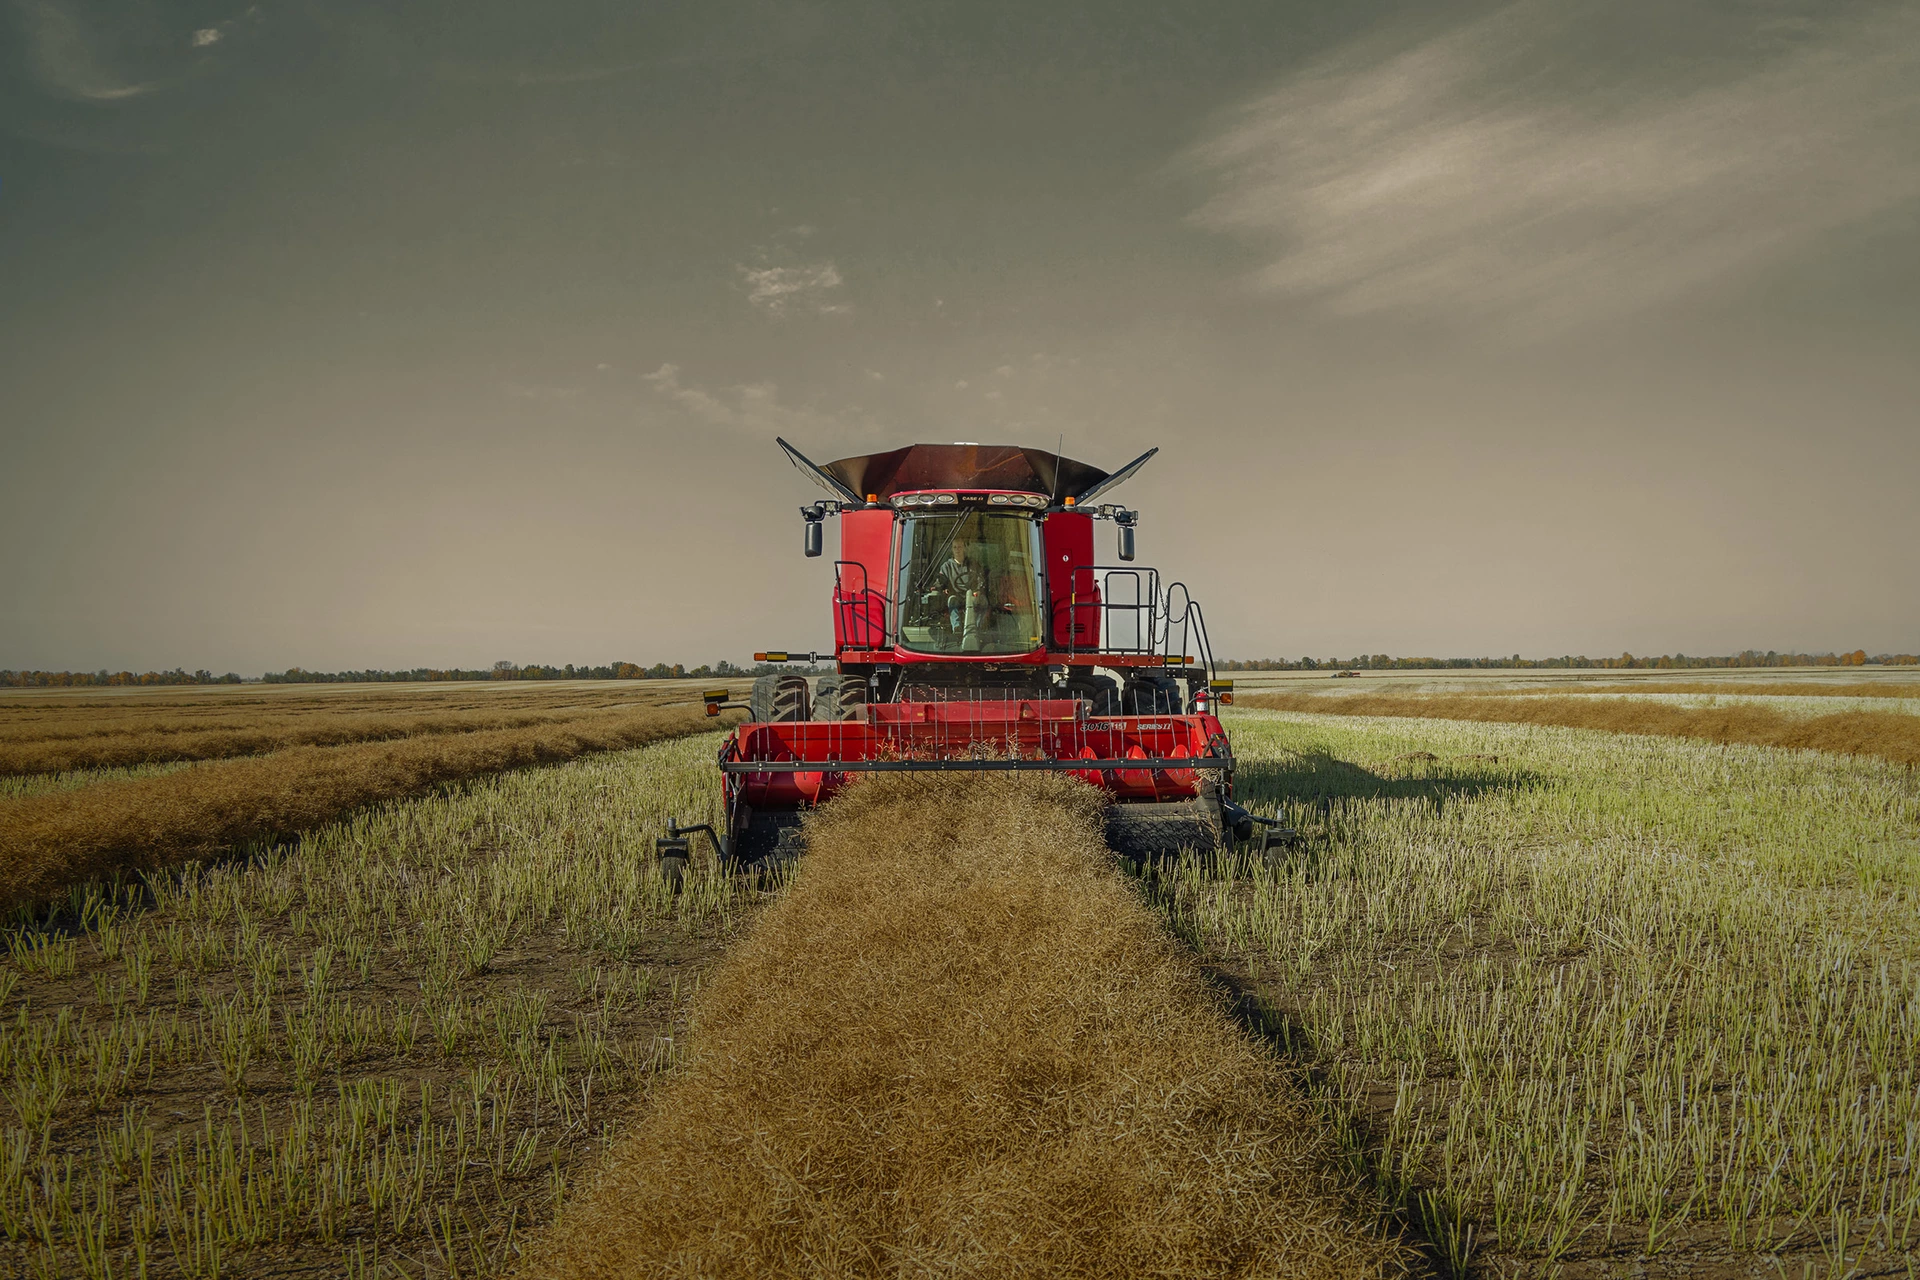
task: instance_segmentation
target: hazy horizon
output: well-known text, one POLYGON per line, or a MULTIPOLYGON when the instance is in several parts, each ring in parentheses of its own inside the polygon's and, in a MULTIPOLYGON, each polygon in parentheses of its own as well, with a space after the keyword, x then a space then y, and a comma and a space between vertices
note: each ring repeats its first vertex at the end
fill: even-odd
POLYGON ((801 558, 798 506, 820 495, 772 445, 778 433, 821 461, 922 440, 1037 444, 1110 469, 1157 444, 1161 455, 1114 496, 1141 511, 1140 561, 1193 588, 1221 657, 1920 651, 1920 9, 1895 3, 1271 5, 916 8, 875 4, 624 6, 135 5, 0 1, 0 534, 8 550, 0 668, 258 671, 744 660, 756 649, 827 646, 829 561, 801 558))

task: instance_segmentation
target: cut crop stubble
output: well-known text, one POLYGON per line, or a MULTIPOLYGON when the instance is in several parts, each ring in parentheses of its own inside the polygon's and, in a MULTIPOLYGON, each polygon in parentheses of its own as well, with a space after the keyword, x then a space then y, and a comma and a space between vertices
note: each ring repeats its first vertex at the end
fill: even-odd
POLYGON ((1239 702, 1247 708, 1340 715, 1400 717, 1554 726, 1878 757, 1910 766, 1920 764, 1920 716, 1899 712, 1853 711, 1807 717, 1792 716, 1764 706, 1738 705, 1692 708, 1628 697, 1604 697, 1372 694, 1342 696, 1278 693, 1243 696, 1239 702))

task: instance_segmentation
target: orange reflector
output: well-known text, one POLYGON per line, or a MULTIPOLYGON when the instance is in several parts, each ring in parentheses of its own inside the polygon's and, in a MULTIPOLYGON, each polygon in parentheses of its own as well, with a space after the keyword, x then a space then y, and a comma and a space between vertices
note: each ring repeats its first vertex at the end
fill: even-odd
POLYGON ((714 703, 707 703, 705 709, 705 714, 710 717, 717 717, 720 713, 720 708, 718 704, 714 703))
POLYGON ((1223 705, 1232 705, 1234 701, 1234 695, 1231 693, 1222 693, 1219 699, 1223 705))

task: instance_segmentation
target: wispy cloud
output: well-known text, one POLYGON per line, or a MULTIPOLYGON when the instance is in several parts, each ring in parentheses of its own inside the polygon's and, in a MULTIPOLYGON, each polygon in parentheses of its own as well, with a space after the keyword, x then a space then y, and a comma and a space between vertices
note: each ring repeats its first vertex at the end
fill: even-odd
POLYGON ((835 265, 830 262, 792 266, 738 267, 748 291, 748 301, 766 314, 777 317, 799 314, 831 315, 850 311, 850 305, 838 299, 843 280, 835 265))
MULTIPOLYGON (((1729 59, 1677 73, 1587 59, 1585 76, 1559 75, 1554 56, 1591 36, 1603 10, 1530 0, 1443 35, 1383 52, 1376 43, 1347 49, 1303 71, 1244 107, 1188 158, 1217 184, 1217 193, 1192 216, 1197 225, 1243 238, 1269 254, 1251 282, 1260 290, 1315 299, 1342 313, 1389 312, 1553 325, 1633 312, 1791 256, 1821 237, 1920 199, 1920 7, 1826 9, 1820 28, 1755 47, 1737 64, 1729 59)), ((1672 10, 1648 12, 1655 25, 1672 10)))
POLYGON ((861 413, 835 414, 782 403, 775 384, 763 382, 736 385, 718 394, 681 382, 679 366, 669 363, 641 377, 658 394, 670 400, 697 419, 712 426, 739 431, 763 438, 781 434, 834 439, 871 435, 878 429, 873 421, 861 413))
POLYGON ((72 12, 51 0, 15 0, 15 7, 21 19, 38 77, 49 90, 63 97, 93 102, 110 102, 139 96, 159 87, 154 83, 129 83, 106 67, 87 28, 72 12))

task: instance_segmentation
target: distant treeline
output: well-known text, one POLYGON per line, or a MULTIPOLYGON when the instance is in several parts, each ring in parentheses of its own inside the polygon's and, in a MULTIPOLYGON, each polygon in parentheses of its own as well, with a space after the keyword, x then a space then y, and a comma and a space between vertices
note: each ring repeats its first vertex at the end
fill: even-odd
MULTIPOLYGON (((768 664, 742 667, 723 660, 690 668, 680 664, 657 663, 646 667, 625 661, 602 665, 523 665, 502 661, 486 669, 432 668, 322 672, 294 668, 249 679, 232 672, 217 676, 206 670, 132 673, 0 670, 0 687, 63 687, 203 685, 252 683, 297 684, 519 680, 523 681, 741 678, 773 673, 802 671, 800 666, 768 664)), ((1223 671, 1309 670, 1500 669, 1687 669, 1889 665, 1920 666, 1920 655, 1882 654, 1871 657, 1864 652, 1812 654, 1747 651, 1731 656, 1698 657, 1679 654, 1640 658, 1628 653, 1608 658, 1573 656, 1526 658, 1520 656, 1463 658, 1397 657, 1382 654, 1327 658, 1229 660, 1218 664, 1223 671)))
POLYGON ((1870 657, 1865 652, 1810 654, 1747 650, 1737 655, 1704 657, 1677 654, 1638 658, 1630 653, 1604 658, 1573 656, 1526 658, 1520 656, 1465 658, 1394 657, 1385 654, 1365 655, 1350 658, 1229 660, 1218 665, 1225 671, 1350 669, 1383 670, 1414 669, 1692 669, 1794 667, 1849 667, 1873 664, 1907 666, 1920 664, 1920 656, 1905 654, 1882 654, 1870 657))
POLYGON ((744 677, 798 669, 764 663, 747 669, 723 660, 689 669, 681 664, 658 663, 645 667, 628 661, 596 666, 523 665, 502 661, 486 669, 428 668, 393 671, 373 669, 339 672, 320 672, 294 668, 253 678, 232 673, 216 676, 207 670, 134 673, 0 670, 0 687, 78 687, 183 685, 414 682, 504 680, 582 680, 705 678, 744 677))
POLYGON ((0 670, 0 687, 63 687, 205 685, 246 683, 245 678, 233 672, 218 676, 204 669, 190 673, 177 668, 171 671, 136 673, 124 671, 113 673, 103 669, 96 672, 62 672, 0 670))
POLYGON ((396 671, 375 670, 336 672, 311 672, 298 668, 262 676, 263 683, 328 683, 511 680, 538 681, 569 680, 619 680, 744 677, 786 669, 765 664, 747 669, 724 660, 687 669, 683 664, 658 663, 645 667, 627 661, 603 665, 523 665, 502 661, 486 669, 442 669, 424 668, 396 671))

